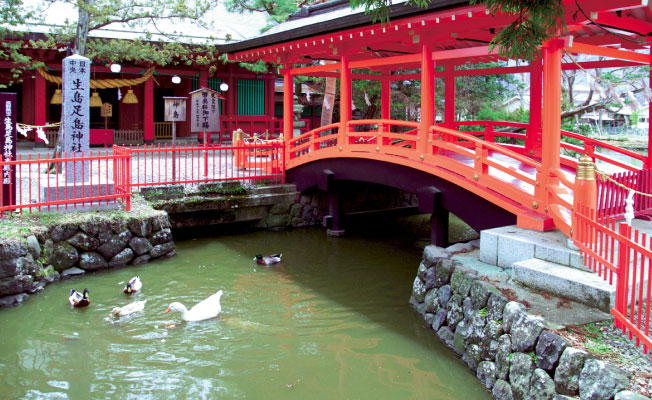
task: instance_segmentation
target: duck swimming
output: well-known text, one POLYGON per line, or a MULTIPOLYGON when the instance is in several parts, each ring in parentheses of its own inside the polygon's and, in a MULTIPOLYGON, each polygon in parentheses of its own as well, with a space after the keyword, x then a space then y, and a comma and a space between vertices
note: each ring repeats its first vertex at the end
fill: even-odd
POLYGON ((182 304, 178 302, 171 303, 166 311, 168 313, 173 310, 181 312, 181 316, 182 320, 190 322, 205 320, 217 317, 221 311, 220 297, 221 297, 224 291, 220 290, 219 291, 194 306, 189 310, 182 304))
POLYGON ((89 305, 90 301, 88 297, 89 292, 87 288, 84 289, 83 294, 77 291, 73 288, 70 293, 69 300, 70 305, 74 307, 84 307, 89 305))
POLYGON ((123 292, 127 294, 132 294, 132 293, 140 291, 142 288, 142 283, 138 275, 129 280, 126 286, 124 287, 123 292))
POLYGON ((268 256, 263 256, 260 254, 258 254, 254 257, 253 262, 254 260, 257 264, 266 265, 270 265, 282 262, 281 261, 282 253, 278 253, 280 254, 275 254, 268 256))
POLYGON ((109 315, 119 317, 127 315, 134 313, 143 311, 145 304, 147 300, 141 301, 136 301, 122 307, 114 307, 109 315))

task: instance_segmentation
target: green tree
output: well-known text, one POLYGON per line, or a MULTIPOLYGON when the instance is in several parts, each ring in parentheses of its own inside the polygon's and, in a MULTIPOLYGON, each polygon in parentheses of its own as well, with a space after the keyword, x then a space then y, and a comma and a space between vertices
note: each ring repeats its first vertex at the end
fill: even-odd
MULTIPOLYGON (((485 4, 492 15, 499 13, 515 16, 515 20, 495 35, 490 44, 491 48, 497 47, 501 55, 514 59, 532 59, 542 42, 553 37, 565 29, 565 22, 563 18, 563 3, 559 0, 470 0, 471 4, 485 4)), ((366 11, 371 14, 373 20, 389 21, 389 8, 392 0, 350 0, 351 7, 364 6, 366 11)), ((420 7, 427 7, 432 0, 409 0, 409 3, 420 7)))

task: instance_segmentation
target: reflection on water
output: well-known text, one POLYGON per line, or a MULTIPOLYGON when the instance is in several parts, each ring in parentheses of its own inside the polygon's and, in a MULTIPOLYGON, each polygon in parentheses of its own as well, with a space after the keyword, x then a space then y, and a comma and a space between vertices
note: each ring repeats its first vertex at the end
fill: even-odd
POLYGON ((278 233, 256 232, 178 242, 177 257, 140 266, 100 272, 51 285, 19 307, 0 311, 0 385, 3 398, 124 398, 157 399, 179 398, 352 399, 360 398, 389 399, 417 398, 458 399, 491 398, 486 390, 432 332, 425 329, 407 304, 423 243, 374 238, 327 239, 321 229, 278 233), (221 315, 215 320, 192 323, 181 322, 178 314, 164 314, 169 303, 176 300, 190 307, 220 289, 224 290, 221 315), (70 309, 66 302, 70 287, 90 289, 91 306, 84 309, 70 309), (148 298, 144 312, 117 319, 107 316, 113 307, 148 298), (254 254, 284 252, 283 263, 270 269, 250 261, 254 254), (129 298, 120 291, 125 281, 138 273, 143 281, 143 291, 129 298))

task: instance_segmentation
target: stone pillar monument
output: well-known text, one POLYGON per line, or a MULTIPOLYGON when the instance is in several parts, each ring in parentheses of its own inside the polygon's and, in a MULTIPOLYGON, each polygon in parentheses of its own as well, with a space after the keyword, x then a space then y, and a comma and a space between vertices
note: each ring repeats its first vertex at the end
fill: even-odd
MULTIPOLYGON (((90 110, 89 106, 90 88, 90 60, 80 55, 74 55, 64 58, 62 68, 63 93, 62 108, 63 150, 67 157, 80 156, 89 152, 89 118, 90 110)), ((66 179, 67 183, 87 181, 89 177, 89 162, 66 162, 66 179)))
POLYGON ((292 137, 297 137, 301 135, 301 128, 305 127, 306 122, 301 120, 301 117, 303 112, 304 106, 300 103, 297 95, 294 95, 293 114, 293 133, 292 137))

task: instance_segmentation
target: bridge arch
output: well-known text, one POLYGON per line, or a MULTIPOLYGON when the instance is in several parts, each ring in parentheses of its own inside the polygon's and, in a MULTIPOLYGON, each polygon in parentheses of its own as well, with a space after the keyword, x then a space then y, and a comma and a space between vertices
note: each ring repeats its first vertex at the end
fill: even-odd
POLYGON ((449 210, 478 232, 482 230, 500 226, 516 224, 516 215, 465 189, 445 179, 411 167, 399 164, 366 158, 344 157, 317 160, 294 167, 286 171, 286 181, 295 184, 300 193, 314 187, 329 193, 330 208, 332 224, 331 229, 336 230, 341 228, 341 215, 338 205, 340 183, 349 181, 374 183, 400 189, 417 195, 419 200, 419 211, 434 214, 431 229, 432 244, 443 245, 447 243, 448 214, 449 210))

